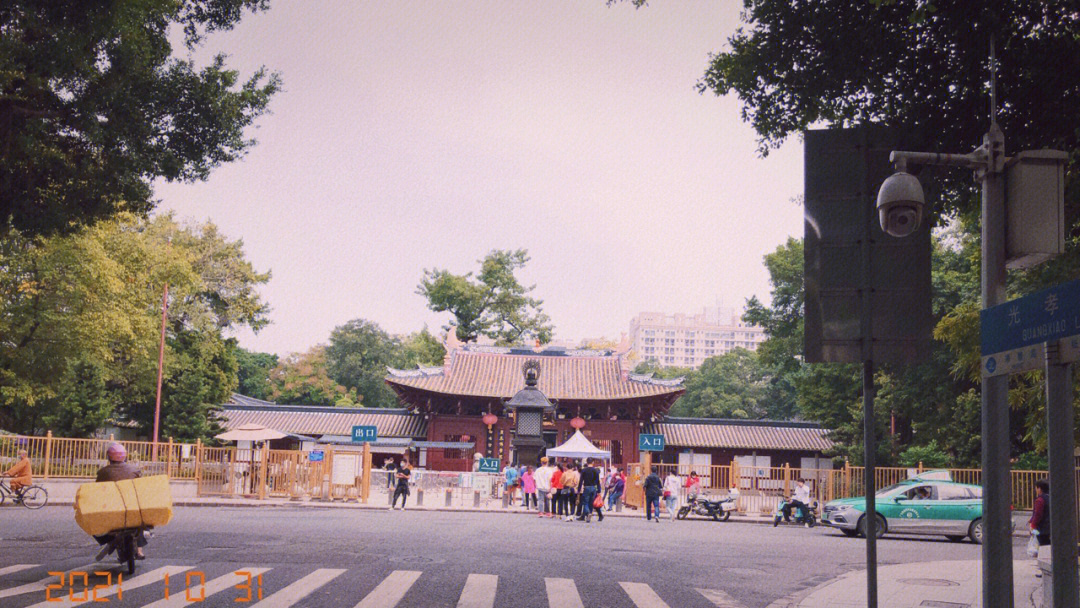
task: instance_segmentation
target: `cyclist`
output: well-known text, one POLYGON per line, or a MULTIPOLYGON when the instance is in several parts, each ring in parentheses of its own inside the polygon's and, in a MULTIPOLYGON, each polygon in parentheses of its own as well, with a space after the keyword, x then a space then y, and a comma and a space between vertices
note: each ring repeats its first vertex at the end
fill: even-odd
POLYGON ((22 501, 23 488, 32 485, 32 475, 31 462, 28 456, 27 450, 23 449, 18 452, 19 461, 14 465, 2 474, 12 478, 10 486, 15 495, 14 501, 18 503, 22 501))
MULTIPOLYGON (((107 449, 106 454, 109 464, 98 470, 96 478, 96 482, 113 482, 142 477, 140 467, 126 461, 127 454, 126 449, 122 444, 112 442, 107 449)), ((93 537, 102 547, 96 558, 97 562, 102 560, 116 549, 115 538, 113 534, 106 534, 93 537)), ((138 536, 136 559, 144 559, 145 555, 142 549, 147 543, 144 533, 138 536)))

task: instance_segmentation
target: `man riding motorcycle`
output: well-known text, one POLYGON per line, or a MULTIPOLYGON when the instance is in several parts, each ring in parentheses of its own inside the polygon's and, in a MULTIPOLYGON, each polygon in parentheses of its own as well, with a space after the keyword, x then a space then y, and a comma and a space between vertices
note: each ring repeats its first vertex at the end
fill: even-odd
POLYGON ((785 504, 783 508, 783 518, 785 522, 789 522, 791 517, 792 510, 797 508, 800 515, 800 519, 805 519, 807 513, 809 509, 810 497, 810 491, 804 480, 800 479, 797 483, 792 499, 785 504))
MULTIPOLYGON (((126 462, 127 454, 126 449, 122 444, 112 443, 107 449, 106 454, 109 464, 98 470, 96 478, 96 482, 112 482, 133 479, 141 477, 141 469, 136 465, 126 462)), ((103 546, 95 558, 98 562, 116 550, 115 536, 111 534, 106 534, 93 537, 103 546)), ((144 559, 145 555, 142 549, 147 543, 144 535, 140 534, 137 541, 136 559, 144 559)))

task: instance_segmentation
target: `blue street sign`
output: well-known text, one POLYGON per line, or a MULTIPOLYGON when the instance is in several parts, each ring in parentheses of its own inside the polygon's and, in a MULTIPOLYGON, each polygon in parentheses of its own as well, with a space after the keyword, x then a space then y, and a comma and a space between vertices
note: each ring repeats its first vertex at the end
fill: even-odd
POLYGON ((478 472, 498 473, 500 469, 500 460, 496 458, 480 458, 478 472))
POLYGON ((665 440, 663 434, 639 434, 639 451, 663 451, 665 448, 665 440))
POLYGON ((1040 368, 1046 359, 1041 344, 1080 335, 1080 280, 1066 283, 983 310, 980 314, 981 326, 981 350, 984 375, 989 376, 1040 368))
POLYGON ((377 441, 377 427, 373 425, 358 425, 352 427, 352 442, 373 442, 377 441))
POLYGON ((309 453, 308 462, 320 462, 324 460, 324 451, 313 451, 309 453))

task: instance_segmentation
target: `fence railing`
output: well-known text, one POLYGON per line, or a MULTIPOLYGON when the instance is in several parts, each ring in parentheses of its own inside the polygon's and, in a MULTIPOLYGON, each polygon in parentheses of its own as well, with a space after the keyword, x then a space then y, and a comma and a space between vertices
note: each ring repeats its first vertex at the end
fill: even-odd
MULTIPOLYGON (((699 476, 704 494, 727 495, 734 486, 739 492, 738 508, 740 512, 772 512, 781 497, 790 496, 798 480, 805 480, 815 498, 823 502, 843 498, 865 496, 864 467, 846 465, 838 469, 817 469, 789 467, 763 467, 741 466, 734 462, 729 465, 718 465, 693 467, 683 464, 659 464, 633 463, 627 466, 627 479, 624 499, 627 505, 642 509, 644 502, 643 481, 648 467, 662 478, 674 471, 684 480, 692 470, 699 476)), ((1011 474, 1011 492, 1013 509, 1031 510, 1035 495, 1035 482, 1048 476, 1047 471, 1013 470, 1011 474)), ((929 469, 920 467, 876 467, 874 479, 874 492, 879 491, 929 469)), ((939 469, 948 471, 953 482, 981 485, 981 469, 939 469)), ((684 501, 687 494, 685 490, 680 493, 680 501, 684 501)), ((1080 468, 1076 479, 1080 484, 1080 468)))
POLYGON ((57 478, 94 478, 99 468, 105 464, 107 447, 114 442, 124 445, 128 453, 128 460, 141 466, 146 474, 166 474, 175 479, 196 479, 201 442, 191 443, 179 443, 170 439, 157 443, 156 450, 153 442, 104 439, 82 439, 54 437, 50 432, 44 437, 16 435, 0 435, 0 468, 7 468, 16 461, 18 452, 25 448, 31 461, 34 476, 42 479, 57 478))

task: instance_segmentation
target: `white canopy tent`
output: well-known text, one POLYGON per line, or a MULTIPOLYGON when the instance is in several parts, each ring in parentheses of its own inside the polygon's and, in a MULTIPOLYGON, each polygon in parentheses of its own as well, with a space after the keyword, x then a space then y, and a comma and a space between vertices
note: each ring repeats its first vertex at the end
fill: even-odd
POLYGON ((550 458, 595 458, 603 460, 610 460, 610 451, 600 449, 593 445, 583 434, 579 429, 568 440, 561 445, 547 450, 546 455, 550 458))

